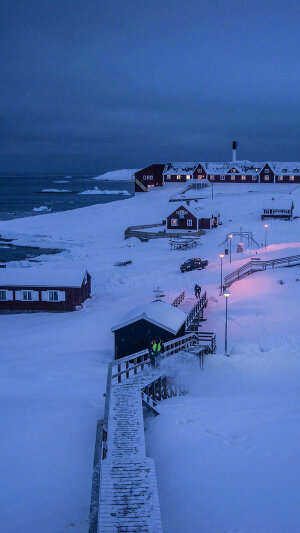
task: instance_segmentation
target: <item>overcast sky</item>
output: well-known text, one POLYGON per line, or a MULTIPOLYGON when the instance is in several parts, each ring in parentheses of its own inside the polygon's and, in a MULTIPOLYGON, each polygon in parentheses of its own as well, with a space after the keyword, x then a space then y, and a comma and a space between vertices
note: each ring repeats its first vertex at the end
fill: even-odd
POLYGON ((98 173, 109 169, 142 167, 150 163, 172 160, 228 160, 231 155, 231 140, 239 140, 238 157, 246 159, 300 160, 300 41, 299 36, 300 2, 296 0, 78 0, 2 0, 0 15, 0 172, 43 172, 98 173))

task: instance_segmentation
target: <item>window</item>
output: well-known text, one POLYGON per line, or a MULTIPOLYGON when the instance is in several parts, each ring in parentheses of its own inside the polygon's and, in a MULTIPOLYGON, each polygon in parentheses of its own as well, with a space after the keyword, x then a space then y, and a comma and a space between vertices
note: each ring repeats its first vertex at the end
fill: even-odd
POLYGON ((234 181, 235 180, 235 176, 233 175, 231 175, 231 180, 234 181))
POLYGON ((180 180, 181 179, 181 175, 177 175, 177 179, 180 180))
POLYGON ((179 218, 183 219, 186 213, 186 211, 184 210, 179 210, 177 213, 179 214, 179 218))
POLYGON ((30 291, 26 290, 22 292, 22 297, 23 301, 32 301, 32 291, 30 291))
POLYGON ((151 180, 153 180, 153 175, 150 175, 149 178, 151 180))
POLYGON ((256 176, 252 176, 252 181, 256 181, 257 179, 257 177, 256 176))
POLYGON ((198 174, 198 179, 203 179, 204 177, 204 175, 202 174, 198 174))
POLYGON ((283 181, 283 176, 278 176, 278 180, 280 181, 283 181))
POLYGON ((290 181, 294 181, 294 176, 290 176, 289 180, 290 178, 290 181))
POLYGON ((186 175, 186 179, 190 179, 191 177, 191 175, 186 175))
POLYGON ((49 301, 53 301, 54 302, 59 301, 59 291, 49 291, 49 301))
POLYGON ((266 176, 265 174, 264 179, 265 181, 269 181, 269 176, 266 176))
POLYGON ((215 176, 214 175, 210 175, 210 179, 213 180, 215 179, 215 176))
POLYGON ((192 219, 187 219, 187 226, 192 226, 192 221, 193 223, 192 219))
POLYGON ((167 175, 167 179, 171 179, 171 175, 167 175))
POLYGON ((171 219, 171 226, 178 226, 178 219, 171 219))
POLYGON ((145 175, 143 175, 143 179, 146 179, 148 177, 145 175))
POLYGON ((265 173, 269 173, 269 169, 267 167, 265 170, 265 173))
POLYGON ((242 175, 241 178, 241 180, 245 181, 246 180, 246 176, 244 175, 242 175))
POLYGON ((221 180, 225 180, 225 175, 221 175, 220 178, 221 180))
POLYGON ((5 301, 7 299, 6 296, 6 290, 0 290, 0 301, 5 301))

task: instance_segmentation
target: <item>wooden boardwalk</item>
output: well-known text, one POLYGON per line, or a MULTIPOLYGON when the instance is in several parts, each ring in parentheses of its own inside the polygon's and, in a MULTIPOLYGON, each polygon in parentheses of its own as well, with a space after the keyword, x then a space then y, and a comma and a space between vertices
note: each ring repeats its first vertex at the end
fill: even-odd
POLYGON ((159 408, 157 404, 159 400, 180 393, 173 376, 179 373, 183 352, 203 357, 203 348, 208 353, 213 353, 215 346, 215 334, 207 333, 202 335, 189 334, 164 344, 165 355, 159 370, 149 368, 148 350, 143 351, 113 362, 109 366, 106 395, 105 415, 100 438, 98 434, 96 445, 97 457, 94 467, 91 512, 89 533, 162 533, 162 526, 154 461, 146 456, 143 413, 143 405, 156 414, 159 408))

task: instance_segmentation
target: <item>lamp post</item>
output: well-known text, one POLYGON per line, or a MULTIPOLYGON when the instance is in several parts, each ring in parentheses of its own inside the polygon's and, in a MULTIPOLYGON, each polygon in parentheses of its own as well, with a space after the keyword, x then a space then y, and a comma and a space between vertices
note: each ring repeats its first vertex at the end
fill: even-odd
POLYGON ((229 240, 230 244, 230 264, 231 262, 231 255, 232 245, 231 247, 232 239, 233 235, 231 233, 229 236, 230 242, 229 240))
POLYGON ((224 253, 220 253, 219 256, 221 260, 221 280, 220 291, 220 295, 224 294, 223 293, 223 279, 222 262, 224 257, 224 253))
POLYGON ((268 224, 266 224, 264 225, 265 229, 265 250, 267 247, 267 236, 268 224))
POLYGON ((226 303, 226 307, 225 324, 225 355, 228 356, 230 355, 227 352, 227 326, 228 308, 228 299, 230 295, 230 293, 227 288, 226 288, 223 294, 224 294, 226 303))

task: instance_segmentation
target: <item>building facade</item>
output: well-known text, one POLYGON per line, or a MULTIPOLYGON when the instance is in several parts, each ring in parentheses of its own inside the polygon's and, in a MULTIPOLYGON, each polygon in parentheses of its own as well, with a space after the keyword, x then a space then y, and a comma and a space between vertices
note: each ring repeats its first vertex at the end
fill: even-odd
POLYGON ((81 306, 86 299, 91 297, 91 275, 86 271, 84 275, 80 272, 79 274, 67 272, 63 274, 55 271, 41 272, 41 269, 29 268, 27 269, 5 269, 0 281, 0 310, 5 311, 73 311, 81 307, 81 306))
POLYGON ((151 187, 158 187, 163 186, 163 172, 165 165, 163 164, 153 164, 140 170, 135 173, 135 192, 145 192, 151 187))
POLYGON ((220 214, 211 214, 206 212, 202 209, 198 207, 191 206, 192 202, 190 202, 190 205, 180 204, 167 218, 167 229, 174 230, 189 230, 210 229, 214 228, 218 226, 220 222, 220 214))

